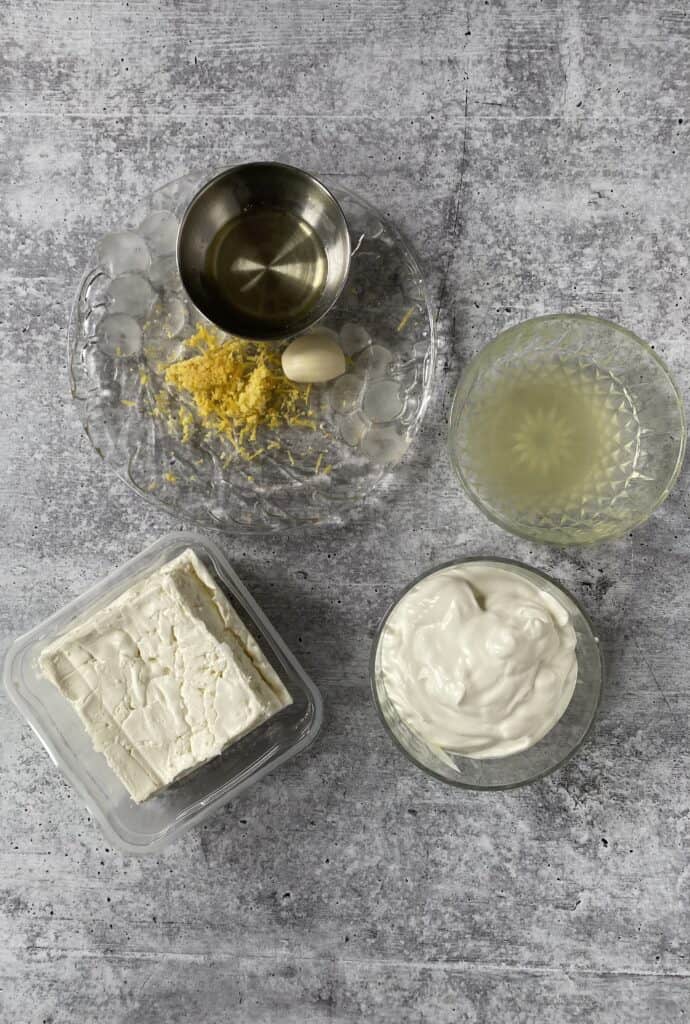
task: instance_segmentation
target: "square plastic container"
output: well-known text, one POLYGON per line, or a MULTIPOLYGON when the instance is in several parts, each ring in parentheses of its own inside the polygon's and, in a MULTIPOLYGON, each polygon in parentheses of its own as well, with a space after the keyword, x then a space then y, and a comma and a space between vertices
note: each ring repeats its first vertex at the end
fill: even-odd
POLYGON ((323 718, 321 697, 311 681, 235 573, 216 543, 194 531, 166 535, 12 644, 5 659, 4 676, 7 691, 45 747, 53 761, 84 801, 92 817, 97 820, 111 844, 128 854, 156 853, 192 826, 198 824, 279 765, 307 748, 318 734, 323 718), (229 747, 222 754, 144 803, 136 804, 106 762, 104 755, 95 751, 87 733, 69 701, 39 671, 37 660, 42 649, 82 619, 103 607, 143 577, 179 555, 191 547, 220 584, 292 696, 294 702, 229 747))

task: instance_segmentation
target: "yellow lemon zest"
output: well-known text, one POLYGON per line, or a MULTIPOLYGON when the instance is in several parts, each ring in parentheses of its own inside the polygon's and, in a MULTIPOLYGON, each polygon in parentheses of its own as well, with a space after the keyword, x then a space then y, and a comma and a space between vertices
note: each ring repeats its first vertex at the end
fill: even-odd
MULTIPOLYGON (((264 446, 254 451, 251 446, 260 429, 273 430, 283 427, 302 427, 314 430, 316 426, 309 405, 310 389, 288 380, 282 371, 279 352, 269 344, 261 344, 233 337, 222 340, 213 329, 200 324, 194 335, 184 343, 187 348, 198 350, 199 354, 165 367, 164 378, 170 389, 184 394, 190 400, 203 427, 220 433, 228 439, 239 456, 249 461, 266 451, 264 446)), ((178 416, 183 440, 189 440, 195 420, 189 409, 179 409, 178 416)), ((169 406, 168 396, 156 404, 158 415, 166 416, 169 406)), ((281 445, 275 439, 269 442, 273 449, 281 445)))

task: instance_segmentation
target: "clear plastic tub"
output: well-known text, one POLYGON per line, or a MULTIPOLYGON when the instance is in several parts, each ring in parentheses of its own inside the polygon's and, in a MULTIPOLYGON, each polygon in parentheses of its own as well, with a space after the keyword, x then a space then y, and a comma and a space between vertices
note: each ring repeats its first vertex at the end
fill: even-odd
POLYGON ((58 767, 78 793, 112 845, 129 854, 157 853, 189 828, 201 822, 283 762, 305 749, 314 740, 322 724, 322 702, 319 692, 236 575, 217 544, 197 532, 182 532, 166 535, 12 644, 6 657, 4 669, 5 688, 58 767), (100 753, 96 752, 74 708, 39 671, 37 660, 42 649, 80 620, 109 603, 138 580, 188 549, 192 548, 217 579, 293 697, 293 703, 228 748, 222 754, 156 796, 136 805, 100 753))

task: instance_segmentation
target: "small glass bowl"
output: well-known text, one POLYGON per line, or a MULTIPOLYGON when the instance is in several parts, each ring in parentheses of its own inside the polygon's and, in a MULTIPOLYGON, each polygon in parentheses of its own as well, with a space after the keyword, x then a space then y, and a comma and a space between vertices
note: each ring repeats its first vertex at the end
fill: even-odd
POLYGON ((397 597, 384 616, 375 636, 370 661, 370 677, 374 701, 382 722, 396 744, 415 765, 439 780, 461 788, 476 790, 507 790, 531 783, 561 768, 582 745, 594 722, 600 702, 603 682, 603 665, 599 642, 585 613, 577 601, 560 585, 541 572, 516 561, 498 558, 468 557, 435 566, 412 581, 397 597), (578 676, 572 698, 563 716, 541 740, 525 751, 504 757, 478 759, 441 751, 429 745, 401 719, 388 696, 380 662, 380 641, 390 615, 410 591, 424 579, 452 567, 477 563, 513 572, 553 597, 569 612, 577 639, 578 676))
MULTIPOLYGON (((506 330, 484 347, 465 369, 457 388, 451 413, 448 444, 452 467, 472 500, 488 518, 510 532, 537 541, 558 544, 588 544, 623 535, 646 520, 667 498, 679 474, 685 453, 686 429, 682 399, 667 369, 650 347, 635 334, 607 320, 580 314, 554 314, 526 321, 506 330), (595 437, 606 437, 588 478, 573 488, 562 482, 556 495, 547 489, 541 499, 528 495, 507 494, 487 471, 488 447, 481 443, 482 432, 510 447, 514 458, 500 473, 534 469, 544 437, 563 436, 564 452, 582 442, 580 431, 600 421, 602 428, 590 427, 595 437), (503 425, 493 430, 501 412, 490 404, 504 386, 507 395, 515 395, 519 387, 529 388, 544 373, 543 396, 551 397, 555 387, 561 397, 548 406, 532 395, 529 411, 503 411, 503 425), (573 376, 586 391, 580 390, 576 407, 589 409, 581 426, 574 427, 572 413, 563 413, 563 397, 571 392, 573 376)), ((548 447, 540 471, 549 488, 553 472, 564 463, 548 447)))
POLYGON ((317 736, 323 719, 321 696, 311 681, 234 572, 217 544, 196 532, 175 532, 163 537, 12 644, 6 657, 4 669, 5 686, 10 696, 48 752, 52 760, 75 789, 113 846, 128 854, 157 853, 191 827, 201 822, 280 764, 304 750, 317 736), (95 750, 73 706, 39 671, 37 660, 42 649, 81 619, 108 604, 137 581, 181 554, 191 547, 220 584, 292 696, 293 703, 230 746, 223 753, 140 805, 133 801, 102 755, 95 750))

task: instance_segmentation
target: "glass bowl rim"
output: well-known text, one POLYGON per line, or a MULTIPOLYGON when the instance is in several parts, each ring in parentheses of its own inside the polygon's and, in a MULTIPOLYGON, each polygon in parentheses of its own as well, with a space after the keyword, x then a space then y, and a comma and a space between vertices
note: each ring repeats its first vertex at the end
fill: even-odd
POLYGON ((627 328, 611 320, 586 313, 573 313, 563 312, 546 314, 520 321, 502 330, 490 340, 475 354, 462 371, 455 388, 448 421, 449 427, 446 443, 446 449, 453 474, 460 483, 465 493, 488 520, 513 535, 555 547, 586 546, 602 543, 621 537, 645 523, 668 498, 679 477, 685 459, 687 439, 687 427, 685 410, 681 392, 665 361, 656 353, 646 341, 627 328), (460 405, 460 389, 467 376, 478 360, 507 334, 521 326, 555 319, 563 319, 594 322, 605 325, 623 333, 657 364, 669 385, 672 393, 675 397, 675 407, 679 420, 679 445, 674 466, 656 501, 642 514, 627 522, 623 528, 604 537, 587 537, 564 540, 554 540, 544 537, 538 529, 531 531, 490 510, 469 484, 461 467, 454 454, 451 442, 451 429, 460 405))
POLYGON ((374 704, 381 723, 396 747, 405 755, 410 762, 427 775, 454 788, 472 792, 501 792, 520 788, 534 783, 554 773, 564 766, 581 748, 590 735, 598 715, 606 680, 604 661, 599 638, 588 615, 582 605, 565 586, 545 572, 518 560, 499 556, 477 555, 452 559, 434 566, 421 573, 396 594, 386 609, 374 634, 369 661, 369 680, 374 704), (598 693, 585 731, 574 746, 552 766, 520 781, 497 785, 478 785, 451 779, 420 763, 405 747, 394 732, 383 714, 376 687, 376 661, 381 638, 390 615, 407 594, 419 583, 438 572, 457 566, 476 563, 496 564, 503 567, 520 569, 545 581, 564 594, 580 613, 587 629, 587 636, 598 656, 598 693))

